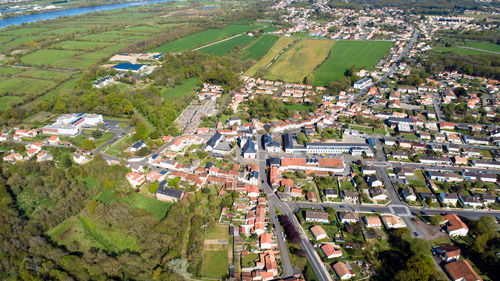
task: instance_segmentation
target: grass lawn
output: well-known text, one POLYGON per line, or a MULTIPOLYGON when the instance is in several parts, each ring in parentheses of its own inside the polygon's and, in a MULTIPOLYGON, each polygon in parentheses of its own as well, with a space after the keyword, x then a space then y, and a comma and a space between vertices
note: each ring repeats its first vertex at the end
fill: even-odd
POLYGON ((203 262, 203 267, 202 269, 203 273, 203 277, 216 278, 221 278, 225 276, 228 272, 228 265, 229 267, 228 258, 228 252, 227 245, 218 250, 209 250, 205 249, 204 253, 203 262))
POLYGON ((255 64, 247 70, 244 74, 244 75, 248 76, 252 76, 256 74, 257 71, 266 67, 282 50, 296 40, 288 37, 279 37, 277 41, 276 41, 265 55, 255 64))
POLYGON ((66 79, 70 77, 71 73, 70 72, 58 71, 45 70, 37 69, 33 69, 24 72, 17 75, 17 77, 23 77, 39 79, 57 81, 61 81, 66 79))
POLYGON ((216 44, 205 47, 198 50, 199 51, 208 54, 212 54, 220 56, 225 54, 238 47, 242 47, 245 46, 254 40, 255 40, 255 37, 246 35, 241 35, 231 39, 220 42, 216 44))
POLYGON ((230 25, 226 27, 221 29, 211 29, 189 35, 187 36, 171 42, 169 42, 159 47, 152 49, 151 52, 179 52, 192 49, 225 38, 241 33, 247 32, 258 28, 257 26, 247 25, 230 25))
POLYGON ((22 102, 22 99, 20 97, 16 96, 2 96, 4 97, 0 97, 0 111, 4 111, 8 109, 10 105, 11 101, 13 103, 18 103, 22 102))
POLYGON ((76 85, 76 83, 80 77, 76 76, 72 78, 59 85, 44 95, 40 97, 29 103, 27 104, 35 103, 43 101, 50 100, 52 97, 60 95, 62 93, 71 91, 76 85))
POLYGON ((257 40, 239 52, 243 56, 240 58, 244 61, 245 61, 249 59, 256 60, 263 56, 273 45, 278 39, 278 37, 273 35, 265 34, 261 36, 257 39, 257 40))
POLYGON ((0 66, 0 76, 9 76, 18 73, 22 71, 22 69, 11 67, 6 67, 2 66, 1 68, 0 66))
POLYGON ((94 247, 107 250, 111 252, 119 252, 124 250, 141 251, 134 239, 128 236, 121 230, 96 219, 80 214, 80 215, 71 217, 61 223, 50 229, 47 233, 51 238, 59 244, 64 245, 69 249, 73 251, 81 249, 87 251, 92 247, 94 247))
POLYGON ((121 153, 128 147, 132 144, 132 136, 128 136, 123 138, 122 139, 115 143, 110 147, 105 152, 113 156, 120 157, 121 157, 121 153))
POLYGON ((436 46, 431 49, 434 51, 444 53, 449 52, 456 53, 464 55, 470 55, 468 54, 474 55, 481 54, 485 54, 487 53, 478 50, 464 49, 465 48, 453 47, 436 46))
POLYGON ((264 76, 266 79, 279 80, 290 82, 302 82, 305 76, 311 73, 317 65, 318 65, 326 59, 328 55, 328 51, 335 42, 331 40, 324 40, 304 39, 294 45, 278 58, 276 62, 271 66, 268 73, 264 76))
POLYGON ((181 84, 173 88, 166 88, 162 93, 164 98, 175 97, 183 97, 189 95, 193 93, 198 83, 199 78, 190 78, 192 79, 187 79, 183 80, 181 84))
POLYGON ((314 84, 320 86, 325 86, 332 82, 344 77, 344 72, 349 68, 356 65, 356 69, 363 69, 371 70, 377 63, 389 50, 392 46, 394 42, 378 41, 350 41, 344 40, 342 41, 337 41, 332 47, 328 58, 314 73, 314 84))
POLYGON ((449 236, 447 235, 446 235, 439 238, 432 240, 428 241, 431 246, 447 245, 451 244, 451 240, 449 236))
POLYGON ((244 267, 251 267, 255 266, 255 262, 258 258, 259 260, 259 255, 256 253, 250 253, 246 256, 241 258, 241 266, 244 267))
POLYGON ((161 221, 166 215, 172 204, 158 200, 142 195, 135 193, 125 199, 133 208, 142 209, 156 216, 161 221))
POLYGON ((221 225, 217 224, 214 228, 211 229, 205 233, 205 239, 212 239, 223 240, 227 240, 229 236, 228 231, 228 229, 227 225, 221 225))
POLYGON ((479 49, 496 52, 500 53, 500 45, 487 42, 469 41, 465 43, 465 46, 468 47, 479 49))
POLYGON ((284 107, 290 110, 299 111, 308 111, 312 109, 314 110, 315 108, 313 105, 309 104, 300 103, 297 103, 293 104, 285 104, 284 107))
POLYGON ((25 56, 20 59, 24 64, 33 65, 53 65, 57 62, 65 60, 80 53, 76 51, 66 50, 53 50, 41 49, 43 50, 38 50, 25 56))

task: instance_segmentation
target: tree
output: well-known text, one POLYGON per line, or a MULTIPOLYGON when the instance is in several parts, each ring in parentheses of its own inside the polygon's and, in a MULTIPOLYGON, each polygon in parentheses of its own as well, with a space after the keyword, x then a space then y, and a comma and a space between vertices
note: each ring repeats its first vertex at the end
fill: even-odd
POLYGON ((136 125, 135 129, 135 133, 133 136, 134 141, 144 140, 149 136, 150 132, 150 131, 147 125, 143 122, 140 122, 136 125))
POLYGON ((307 142, 307 136, 303 133, 302 132, 298 134, 297 137, 297 141, 299 144, 303 144, 306 140, 307 142))
POLYGON ((405 264, 405 269, 399 271, 395 276, 395 280, 408 281, 427 281, 433 274, 435 270, 433 262, 429 260, 430 259, 419 255, 411 257, 405 264))

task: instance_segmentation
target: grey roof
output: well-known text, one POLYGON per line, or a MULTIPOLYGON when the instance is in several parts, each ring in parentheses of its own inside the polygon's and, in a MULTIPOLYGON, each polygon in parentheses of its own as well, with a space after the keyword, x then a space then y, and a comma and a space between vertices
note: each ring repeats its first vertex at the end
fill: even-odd
POLYGON ((180 199, 182 198, 183 192, 180 190, 169 188, 166 181, 162 181, 158 187, 156 193, 168 196, 173 198, 180 199))

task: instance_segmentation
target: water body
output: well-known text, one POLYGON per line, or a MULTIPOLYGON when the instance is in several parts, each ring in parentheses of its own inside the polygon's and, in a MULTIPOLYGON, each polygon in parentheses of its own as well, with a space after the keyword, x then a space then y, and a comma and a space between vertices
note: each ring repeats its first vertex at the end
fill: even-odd
POLYGON ((89 13, 123 8, 137 6, 153 4, 172 1, 170 0, 148 0, 146 1, 141 1, 121 3, 110 4, 90 7, 85 7, 70 9, 52 11, 48 12, 29 15, 23 15, 16 17, 0 19, 0 29, 9 26, 16 26, 21 24, 53 19, 60 17, 71 16, 79 15, 89 13))

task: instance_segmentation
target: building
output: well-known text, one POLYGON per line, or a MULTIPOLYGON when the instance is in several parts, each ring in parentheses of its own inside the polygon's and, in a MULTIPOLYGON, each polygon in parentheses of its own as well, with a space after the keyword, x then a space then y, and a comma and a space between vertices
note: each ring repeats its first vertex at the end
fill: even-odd
POLYGON ((143 148, 146 148, 147 145, 146 145, 145 141, 141 140, 135 143, 130 147, 127 150, 127 152, 136 152, 143 148))
POLYGON ((350 212, 346 212, 348 213, 344 213, 340 214, 341 220, 341 221, 343 224, 348 223, 350 224, 357 223, 359 220, 356 214, 357 213, 350 212))
POLYGON ((8 163, 14 163, 18 161, 21 161, 25 158, 23 156, 18 153, 12 153, 8 155, 3 157, 3 160, 8 163))
POLYGON ((118 71, 126 71, 124 72, 130 71, 136 73, 142 71, 146 68, 146 65, 141 64, 125 63, 121 63, 114 65, 113 68, 118 71))
POLYGON ((386 228, 390 229, 397 228, 401 228, 406 227, 406 225, 403 220, 399 217, 394 215, 388 214, 386 215, 382 215, 381 217, 382 221, 386 227, 386 228))
POLYGON ((356 89, 363 89, 371 86, 372 84, 372 79, 368 78, 364 78, 360 80, 356 82, 355 82, 353 87, 356 89))
POLYGON ((457 194, 453 193, 439 193, 438 196, 443 203, 447 205, 449 204, 456 205, 458 200, 458 198, 457 194))
POLYGON ((79 164, 84 164, 91 160, 84 154, 81 154, 77 152, 73 154, 73 157, 72 157, 75 162, 79 164))
POLYGON ((385 189, 384 189, 380 187, 370 188, 369 191, 370 197, 374 200, 384 200, 388 199, 388 197, 386 193, 385 189))
POLYGON ((326 188, 325 190, 324 188, 325 197, 328 199, 333 199, 338 198, 338 193, 337 189, 330 188, 326 188))
POLYGON ((182 198, 184 194, 185 193, 180 190, 178 190, 173 188, 169 188, 167 183, 166 181, 162 181, 159 185, 157 190, 156 193, 156 198, 163 201, 172 202, 176 202, 182 198))
POLYGON ((102 115, 97 114, 81 113, 75 113, 73 114, 65 114, 58 117, 55 123, 42 127, 42 133, 44 134, 59 135, 74 136, 78 134, 81 128, 100 125, 99 124, 103 123, 102 115))
POLYGON ((325 230, 321 226, 317 225, 310 228, 311 235, 312 234, 316 240, 319 240, 323 239, 328 238, 328 236, 325 230))
POLYGON ((454 245, 444 245, 446 246, 441 246, 433 248, 432 250, 435 255, 445 262, 449 262, 454 261, 459 259, 461 253, 461 249, 458 247, 454 245))
POLYGON ((374 228, 381 228, 382 224, 380 218, 376 216, 364 216, 363 219, 367 227, 374 228))
POLYGON ((403 190, 402 188, 401 194, 404 200, 409 201, 416 201, 416 196, 412 188, 406 187, 403 190))
POLYGON ((444 225, 445 229, 450 236, 467 236, 468 230, 469 230, 467 226, 463 222, 456 214, 448 214, 444 216, 444 225))
POLYGON ((136 187, 140 185, 146 181, 146 179, 144 175, 134 172, 129 172, 131 173, 127 173, 126 177, 130 184, 134 187, 136 187))
POLYGON ((467 260, 459 260, 446 264, 444 267, 445 271, 453 281, 482 281, 483 279, 474 271, 472 267, 467 260))
POLYGON ((305 220, 308 222, 314 222, 325 223, 329 223, 329 217, 328 213, 319 211, 306 211, 305 216, 305 220))
POLYGON ((242 149, 242 153, 244 158, 247 159, 255 159, 257 154, 256 149, 255 143, 252 139, 248 139, 242 149))
POLYGON ((321 247, 321 249, 325 256, 329 259, 342 257, 343 254, 341 249, 336 249, 333 245, 329 244, 323 244, 321 247))
POLYGON ((333 268, 335 272, 341 280, 346 280, 351 278, 355 276, 355 273, 349 265, 342 262, 338 262, 333 265, 333 268))
POLYGON ((264 233, 259 236, 260 247, 262 249, 271 249, 273 245, 272 242, 272 235, 269 233, 264 233))

